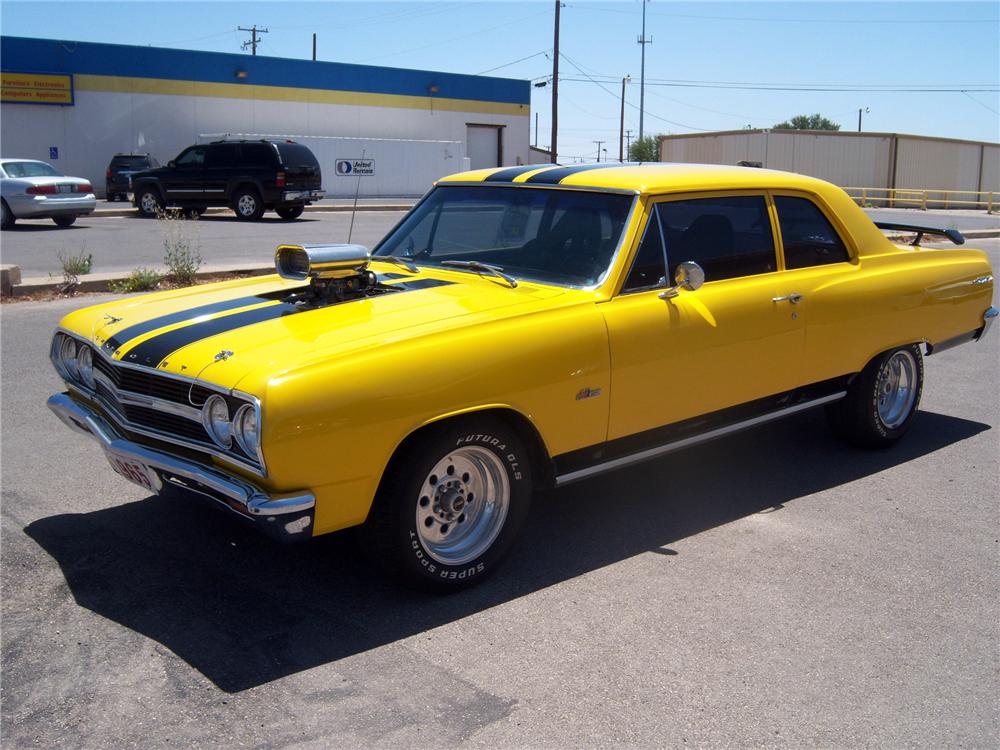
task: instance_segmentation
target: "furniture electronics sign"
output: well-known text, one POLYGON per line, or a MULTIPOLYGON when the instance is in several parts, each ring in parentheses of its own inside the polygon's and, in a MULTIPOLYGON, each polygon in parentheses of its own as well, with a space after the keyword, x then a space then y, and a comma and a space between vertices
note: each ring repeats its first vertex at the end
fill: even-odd
POLYGON ((0 83, 2 83, 2 93, 0 99, 4 103, 16 103, 70 105, 74 105, 73 76, 68 74, 53 74, 27 73, 3 71, 0 75, 0 83))
POLYGON ((375 172, 374 159, 342 159, 336 161, 336 174, 339 176, 374 176, 375 172))

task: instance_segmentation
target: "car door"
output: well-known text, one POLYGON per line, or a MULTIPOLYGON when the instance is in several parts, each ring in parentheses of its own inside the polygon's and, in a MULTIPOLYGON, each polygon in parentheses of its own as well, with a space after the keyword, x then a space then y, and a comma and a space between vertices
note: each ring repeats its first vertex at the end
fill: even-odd
POLYGON ((202 181, 204 162, 208 146, 191 146, 182 152, 160 176, 160 181, 165 194, 165 198, 168 203, 179 201, 187 202, 203 200, 204 195, 202 181))
POLYGON ((612 373, 608 440, 616 439, 740 405, 797 387, 805 332, 794 303, 780 298, 789 294, 778 263, 769 199, 763 191, 688 195, 652 202, 648 207, 648 221, 633 265, 619 294, 601 306, 609 333, 612 373), (679 262, 696 261, 705 271, 705 284, 695 291, 681 290, 677 296, 664 299, 664 291, 679 262))
POLYGON ((788 287, 801 297, 797 309, 806 327, 802 378, 804 383, 817 383, 857 371, 878 347, 884 336, 880 331, 874 307, 884 299, 887 289, 885 280, 876 287, 862 277, 858 254, 848 233, 840 228, 833 212, 824 206, 815 196, 791 191, 774 191, 772 195, 777 221, 779 240, 788 287))
POLYGON ((206 154, 201 183, 205 204, 226 205, 229 185, 235 171, 240 163, 240 143, 217 143, 210 144, 206 154))

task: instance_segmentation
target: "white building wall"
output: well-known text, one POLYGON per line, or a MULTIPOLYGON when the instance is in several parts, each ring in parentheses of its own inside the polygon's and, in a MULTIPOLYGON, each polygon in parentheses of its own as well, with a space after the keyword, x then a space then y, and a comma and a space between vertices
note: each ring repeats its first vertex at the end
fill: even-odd
POLYGON ((65 107, 22 104, 2 104, 2 156, 45 159, 65 173, 89 178, 98 189, 103 188, 105 170, 114 152, 148 151, 164 164, 205 133, 286 134, 341 138, 323 146, 324 187, 333 195, 354 195, 336 180, 333 165, 338 158, 360 158, 358 142, 347 139, 368 138, 425 141, 409 145, 404 143, 372 145, 378 177, 362 180, 361 196, 421 195, 435 179, 463 169, 467 123, 504 125, 503 165, 528 163, 530 114, 526 106, 523 115, 514 115, 306 102, 77 90, 74 105, 65 107), (58 147, 59 158, 51 161, 49 147, 58 147), (426 141, 449 142, 430 146, 426 141))

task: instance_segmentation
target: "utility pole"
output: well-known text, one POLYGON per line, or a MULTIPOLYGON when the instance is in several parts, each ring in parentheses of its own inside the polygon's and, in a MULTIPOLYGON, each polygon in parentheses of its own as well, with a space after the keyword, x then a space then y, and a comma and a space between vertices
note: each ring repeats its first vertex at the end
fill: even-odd
POLYGON ((620 125, 619 146, 619 161, 624 162, 624 122, 625 100, 625 90, 626 82, 630 80, 630 76, 626 75, 622 80, 621 107, 620 125))
POLYGON ((637 40, 641 47, 641 71, 640 94, 639 131, 638 137, 642 140, 644 133, 644 92, 645 70, 645 46, 652 43, 652 38, 646 39, 646 5, 649 0, 642 0, 642 34, 637 40))
POLYGON ((252 55, 256 56, 257 50, 257 46, 259 42, 258 38, 258 34, 269 33, 267 28, 262 28, 260 29, 255 25, 250 28, 238 27, 238 30, 249 32, 251 33, 251 39, 243 42, 240 48, 245 51, 248 47, 251 48, 252 55))
POLYGON ((600 163, 601 147, 605 141, 601 140, 596 140, 592 142, 597 144, 597 163, 600 163))
POLYGON ((314 32, 312 35, 312 61, 317 61, 317 34, 314 32))
POLYGON ((864 107, 863 110, 860 107, 858 110, 858 133, 862 132, 862 112, 864 111, 865 113, 870 112, 869 107, 864 107))
POLYGON ((560 0, 555 0, 554 33, 553 64, 552 89, 552 128, 550 161, 557 164, 557 138, 558 116, 558 80, 559 62, 560 12, 561 4, 560 0))
POLYGON ((625 132, 626 144, 626 154, 629 154, 630 150, 630 144, 632 137, 631 135, 632 131, 627 129, 625 132))

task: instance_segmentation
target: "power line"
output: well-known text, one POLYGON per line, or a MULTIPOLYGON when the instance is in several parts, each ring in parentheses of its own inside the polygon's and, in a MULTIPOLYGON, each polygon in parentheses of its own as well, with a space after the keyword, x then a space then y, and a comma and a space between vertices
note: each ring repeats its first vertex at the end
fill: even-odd
POLYGON ((995 114, 1000 115, 1000 111, 994 109, 985 104, 969 94, 968 91, 962 91, 963 94, 974 102, 995 114))
MULTIPOLYGON (((759 22, 771 24, 780 23, 839 24, 894 24, 993 24, 997 23, 998 18, 962 19, 904 19, 900 18, 886 19, 848 19, 767 17, 721 16, 657 12, 652 11, 648 14, 662 17, 741 22, 759 22)), ((595 12, 615 13, 629 15, 635 15, 634 11, 594 7, 590 5, 572 4, 573 9, 595 12)))
MULTIPOLYGON (((877 88, 862 85, 846 86, 800 85, 774 85, 672 82, 660 81, 647 81, 647 85, 665 87, 722 89, 729 90, 827 92, 899 93, 955 93, 972 92, 995 93, 1000 91, 1000 86, 985 84, 978 86, 932 86, 916 84, 908 88, 877 88)), ((590 82, 599 83, 598 79, 581 72, 586 78, 561 77, 565 81, 590 82)), ((602 75, 603 82, 612 83, 616 77, 602 75)))
POLYGON ((549 50, 544 50, 518 59, 475 74, 476 75, 482 75, 528 60, 541 55, 547 55, 549 50))

